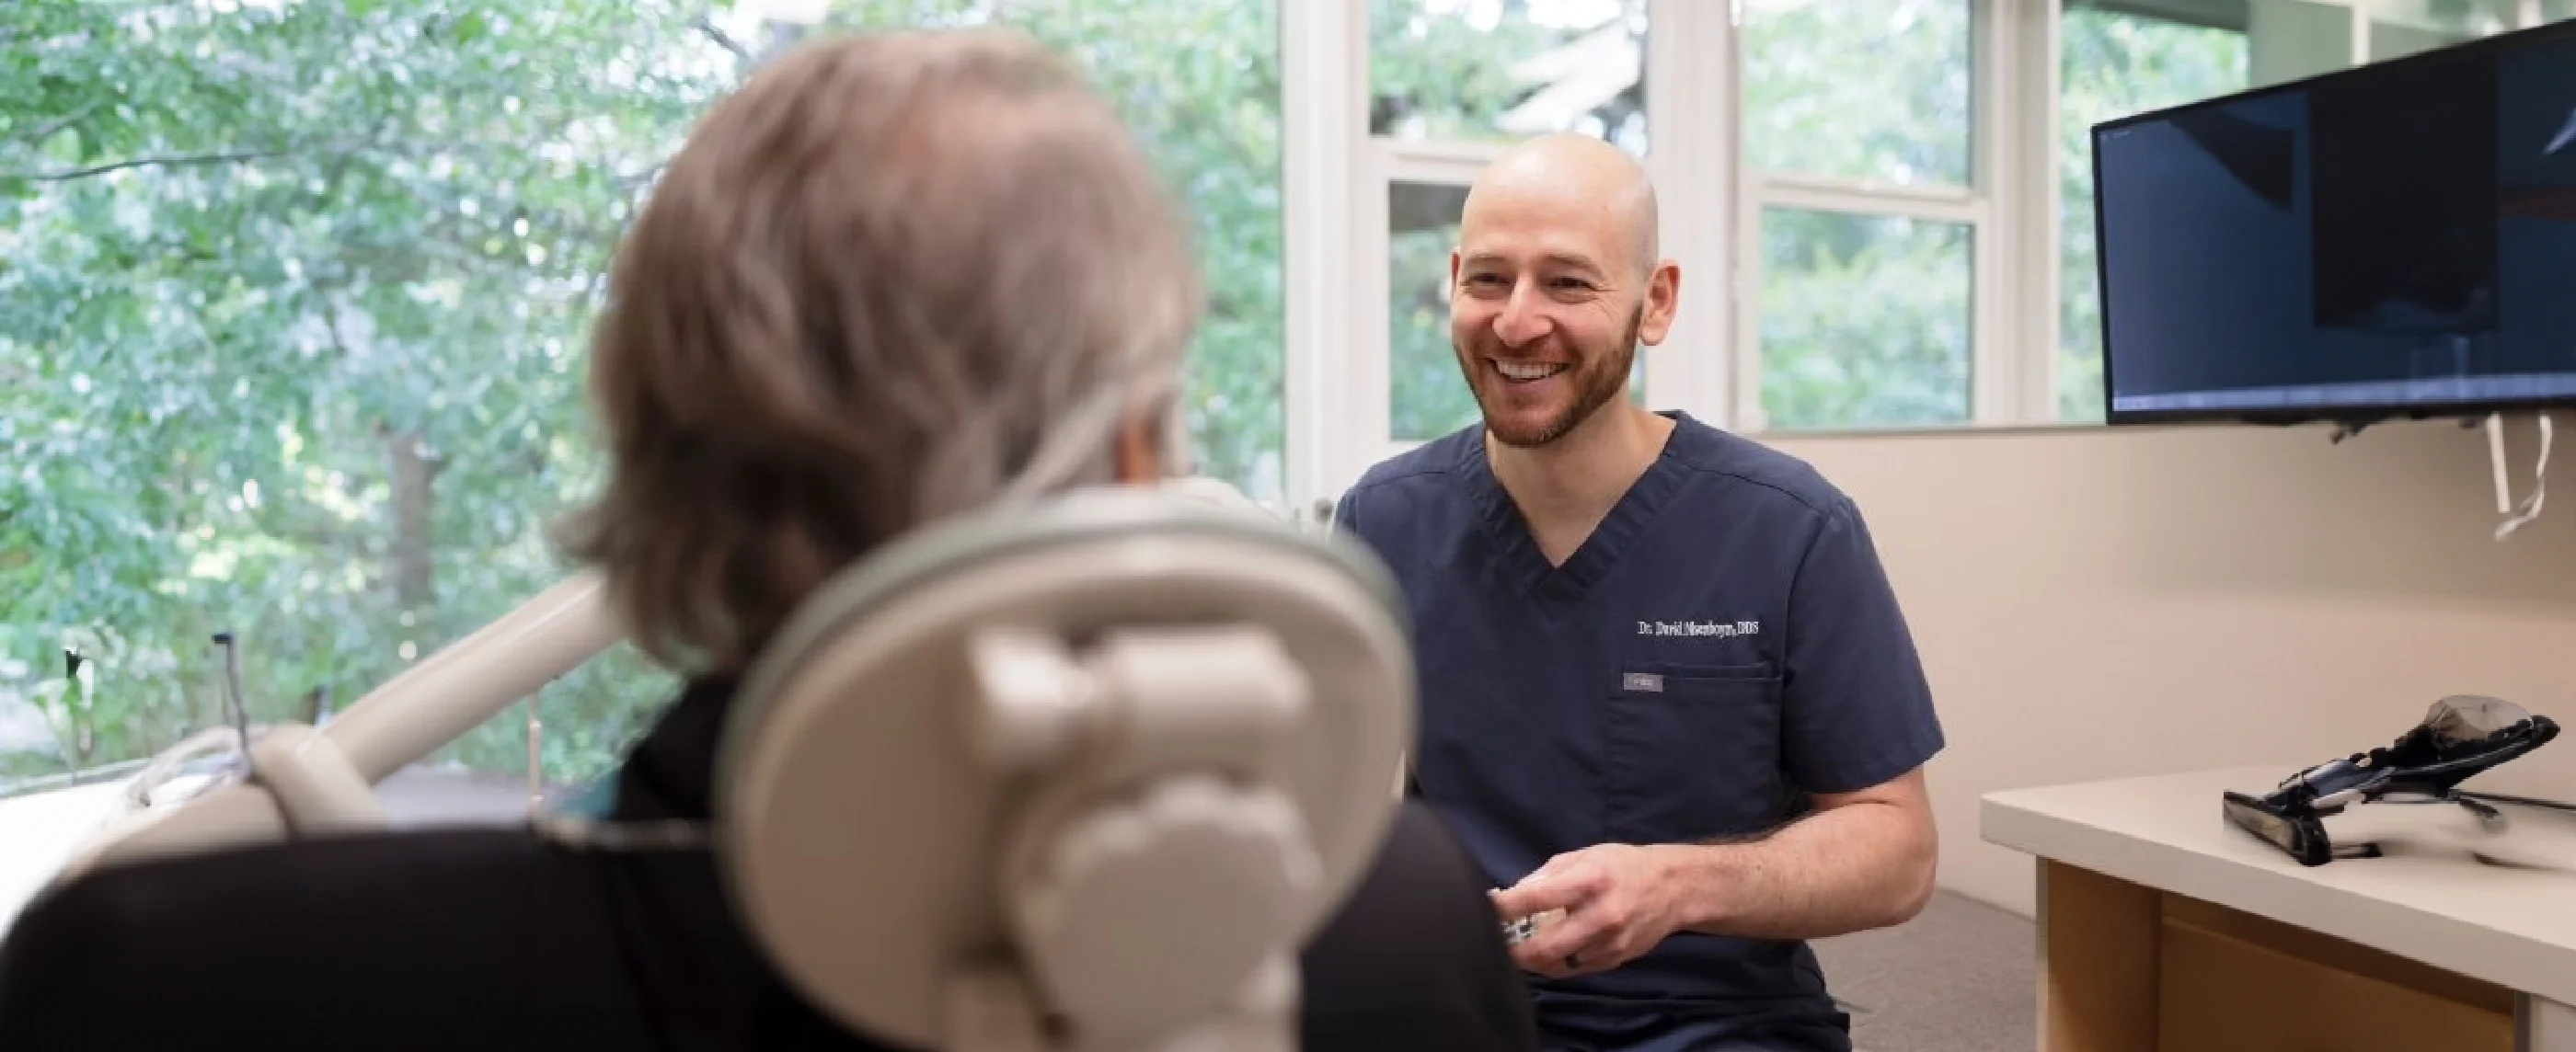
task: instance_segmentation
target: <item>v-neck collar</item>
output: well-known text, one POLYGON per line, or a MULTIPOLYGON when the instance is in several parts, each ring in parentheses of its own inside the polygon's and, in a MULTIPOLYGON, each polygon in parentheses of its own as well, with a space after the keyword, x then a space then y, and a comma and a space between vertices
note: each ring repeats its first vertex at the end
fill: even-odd
POLYGON ((1468 472, 1476 484, 1480 520, 1496 545, 1501 568, 1515 593, 1542 600, 1564 603, 1579 600, 1614 568, 1682 484, 1685 474, 1673 460, 1685 429, 1694 425, 1686 413, 1664 413, 1675 423, 1653 462, 1628 488, 1562 565, 1550 564, 1523 515, 1495 473, 1481 433, 1467 443, 1468 472))

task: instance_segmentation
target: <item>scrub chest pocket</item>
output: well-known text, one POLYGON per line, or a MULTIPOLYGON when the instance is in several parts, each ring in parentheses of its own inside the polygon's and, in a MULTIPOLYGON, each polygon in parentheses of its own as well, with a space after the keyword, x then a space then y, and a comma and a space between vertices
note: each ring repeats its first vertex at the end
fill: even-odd
POLYGON ((1624 666, 1604 711, 1602 784, 1607 830, 1613 841, 1632 843, 1686 842, 1757 833, 1775 821, 1781 796, 1779 746, 1782 683, 1777 666, 1767 663, 1724 666, 1635 663, 1624 666))

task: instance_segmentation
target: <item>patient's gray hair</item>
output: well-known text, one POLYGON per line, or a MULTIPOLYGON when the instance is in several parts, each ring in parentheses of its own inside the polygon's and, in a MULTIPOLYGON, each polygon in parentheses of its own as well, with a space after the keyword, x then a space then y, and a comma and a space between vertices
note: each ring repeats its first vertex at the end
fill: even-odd
POLYGON ((663 663, 701 670, 739 669, 815 584, 895 535, 944 516, 1113 478, 1119 433, 1136 420, 1157 425, 1168 458, 1183 355, 1202 297, 1180 218, 1130 134, 1066 62, 1005 29, 843 37, 805 46, 773 61, 707 115, 671 163, 620 250, 592 351, 591 383, 611 452, 611 477, 600 500, 566 525, 566 551, 606 573, 612 602, 636 644, 663 663))

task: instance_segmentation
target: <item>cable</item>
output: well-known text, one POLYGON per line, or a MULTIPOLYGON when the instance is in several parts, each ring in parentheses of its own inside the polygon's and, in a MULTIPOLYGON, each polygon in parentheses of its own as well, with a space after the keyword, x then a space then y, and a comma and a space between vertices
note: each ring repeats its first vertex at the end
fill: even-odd
MULTIPOLYGON (((165 784, 189 770, 190 765, 201 757, 221 751, 229 751, 216 774, 217 784, 248 770, 248 743, 237 736, 239 732, 233 726, 220 726, 200 730, 152 757, 127 783, 124 793, 124 805, 131 811, 157 806, 151 797, 165 784)), ((253 732, 264 732, 266 727, 255 727, 253 732)), ((215 786, 200 787, 199 794, 215 786)))
POLYGON ((2572 803, 2493 793, 2464 791, 2455 791, 2455 796, 2491 803, 2498 803, 2576 813, 2576 803, 2572 803))
POLYGON ((2496 515, 2509 517, 2513 512, 2507 468, 2507 457, 2504 443, 2501 413, 2489 413, 2483 422, 2488 445, 2496 503, 2496 515))
MULTIPOLYGON (((2495 539, 2501 542, 2524 526, 2538 518, 2541 513, 2545 497, 2546 470, 2552 443, 2552 419, 2548 413, 2538 415, 2540 442, 2535 468, 2535 488, 2519 507, 2512 509, 2509 517, 2497 527, 2495 539)), ((2496 456, 2499 486, 2503 480, 2500 449, 2496 456)), ((2491 442, 2498 442, 2496 425, 2490 423, 2491 442)))
POLYGON ((542 725, 538 708, 538 695, 532 693, 526 700, 527 783, 529 812, 532 817, 542 814, 543 804, 542 761, 541 745, 542 725))

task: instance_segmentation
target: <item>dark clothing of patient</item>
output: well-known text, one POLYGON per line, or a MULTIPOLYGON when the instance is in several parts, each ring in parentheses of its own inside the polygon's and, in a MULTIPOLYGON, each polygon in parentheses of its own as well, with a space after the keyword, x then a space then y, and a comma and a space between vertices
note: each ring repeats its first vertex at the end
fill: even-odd
MULTIPOLYGON (((31 905, 0 947, 0 1048, 10 1052, 175 1047, 342 1050, 876 1050, 894 1047, 843 1030, 798 996, 758 953, 732 916, 708 854, 577 852, 518 829, 447 829, 263 846, 100 870, 31 905)), ((1535 1049, 1529 1006, 1473 863, 1428 812, 1408 806, 1361 887, 1303 952, 1303 1046, 1328 1050, 1535 1049)), ((631 755, 617 776, 617 819, 705 818, 729 687, 713 680, 692 687, 631 755)))

